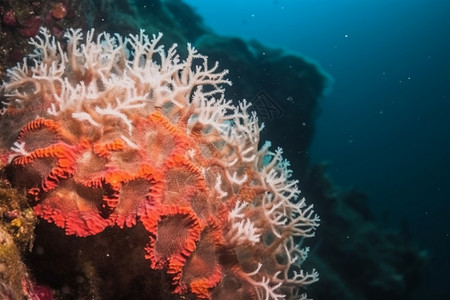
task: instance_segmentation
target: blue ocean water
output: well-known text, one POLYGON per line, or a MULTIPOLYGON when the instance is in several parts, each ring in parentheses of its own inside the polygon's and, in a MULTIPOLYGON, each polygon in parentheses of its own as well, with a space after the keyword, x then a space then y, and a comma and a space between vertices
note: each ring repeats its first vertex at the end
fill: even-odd
POLYGON ((450 1, 446 0, 278 0, 216 1, 186 0, 204 19, 206 24, 219 34, 257 40, 266 45, 280 47, 300 54, 316 62, 333 77, 334 82, 328 94, 320 102, 321 113, 316 124, 316 131, 310 153, 313 162, 326 160, 331 162, 330 174, 335 182, 344 187, 353 186, 369 195, 371 207, 380 219, 385 218, 388 225, 395 228, 406 222, 413 237, 424 248, 428 249, 431 259, 421 298, 440 299, 439 295, 450 294, 446 280, 450 266, 448 255, 450 248, 450 144, 450 20, 450 1))

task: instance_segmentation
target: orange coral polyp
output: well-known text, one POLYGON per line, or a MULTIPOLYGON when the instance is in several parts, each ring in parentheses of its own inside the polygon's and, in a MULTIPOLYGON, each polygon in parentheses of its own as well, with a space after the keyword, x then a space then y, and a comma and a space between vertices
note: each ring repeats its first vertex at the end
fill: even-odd
POLYGON ((95 143, 93 147, 93 151, 97 154, 102 157, 106 157, 110 155, 111 151, 119 151, 124 149, 125 147, 125 142, 121 139, 115 139, 114 141, 107 143, 95 143))
POLYGON ((216 287, 222 279, 223 274, 222 273, 222 268, 217 264, 215 267, 213 272, 206 278, 205 277, 197 279, 192 280, 192 281, 189 285, 191 292, 195 294, 198 298, 203 299, 210 299, 211 297, 210 290, 211 292, 212 288, 216 287))
POLYGON ((233 295, 241 299, 274 300, 295 298, 300 288, 319 279, 316 271, 296 273, 300 268, 308 250, 295 247, 294 238, 312 237, 320 221, 303 199, 298 201, 299 191, 280 149, 270 152, 267 144, 258 150, 260 128, 257 117, 249 112, 250 104, 243 100, 237 106, 224 99, 223 85, 230 84, 225 78, 227 71, 218 72, 218 64, 210 68, 206 57, 200 54, 189 44, 185 61, 178 57, 175 46, 166 52, 157 44, 163 35, 146 36, 142 30, 139 35, 127 37, 100 33, 96 39, 92 30, 84 41, 80 29, 70 29, 66 34, 68 46, 63 47, 43 28, 40 37, 29 42, 37 49, 24 63, 6 72, 9 76, 0 89, 2 102, 6 107, 0 111, 0 125, 17 126, 0 138, 0 160, 7 163, 15 186, 27 192, 36 215, 61 228, 69 235, 86 236, 98 234, 110 226, 129 227, 141 223, 150 237, 144 251, 150 268, 164 270, 169 275, 174 292, 182 296, 216 300, 233 295), (290 257, 284 261, 276 261, 280 257, 290 257))
POLYGON ((183 207, 162 205, 146 214, 146 216, 141 216, 141 220, 147 230, 150 234, 150 246, 146 248, 147 252, 146 256, 151 262, 152 268, 162 268, 169 264, 170 274, 176 274, 180 273, 186 259, 195 249, 198 240, 202 231, 203 227, 194 212, 189 207, 183 207), (175 236, 173 233, 174 231, 178 233, 175 236))
POLYGON ((26 145, 26 149, 24 149, 29 151, 33 149, 44 148, 54 143, 59 138, 61 133, 60 128, 61 128, 61 124, 52 120, 41 118, 39 118, 26 124, 20 132, 17 141, 26 145))

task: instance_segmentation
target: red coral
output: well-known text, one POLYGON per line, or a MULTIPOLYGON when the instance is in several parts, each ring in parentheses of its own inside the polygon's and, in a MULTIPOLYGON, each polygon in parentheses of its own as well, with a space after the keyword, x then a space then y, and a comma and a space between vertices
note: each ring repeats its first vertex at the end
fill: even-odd
POLYGON ((22 24, 22 28, 19 29, 19 33, 24 37, 34 37, 39 31, 40 26, 42 25, 43 21, 41 16, 33 16, 28 19, 22 24))
POLYGON ((57 121, 40 118, 26 124, 19 133, 16 143, 23 143, 28 154, 17 157, 11 162, 17 172, 34 175, 36 180, 16 181, 17 185, 27 186, 29 195, 38 202, 34 207, 35 214, 62 228, 69 234, 84 236, 96 234, 115 224, 121 227, 135 225, 138 217, 149 233, 150 241, 146 250, 152 268, 159 269, 166 267, 172 278, 175 293, 185 293, 188 289, 201 298, 208 298, 210 289, 217 285, 221 278, 222 270, 215 256, 216 249, 224 243, 219 224, 221 218, 215 218, 208 210, 208 200, 200 195, 209 193, 200 169, 183 155, 188 146, 194 147, 184 132, 173 125, 158 112, 154 112, 149 118, 135 120, 137 128, 146 128, 138 139, 139 149, 130 148, 123 139, 91 141, 85 138, 77 139, 72 129, 57 121))
POLYGON ((15 17, 15 12, 11 9, 7 10, 3 13, 3 22, 5 25, 12 26, 16 26, 17 22, 16 15, 15 17))
POLYGON ((51 16, 58 20, 64 18, 67 14, 67 6, 60 2, 54 5, 51 11, 51 16))

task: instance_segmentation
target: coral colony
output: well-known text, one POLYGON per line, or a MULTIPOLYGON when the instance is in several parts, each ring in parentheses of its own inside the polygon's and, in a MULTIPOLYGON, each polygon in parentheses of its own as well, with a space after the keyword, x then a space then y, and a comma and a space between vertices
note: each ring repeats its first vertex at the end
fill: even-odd
POLYGON ((313 236, 320 219, 299 195, 296 180, 292 180, 288 162, 282 158, 282 149, 270 150, 268 141, 258 149, 261 127, 255 114, 249 111, 250 104, 243 100, 237 107, 224 98, 222 85, 231 83, 224 78, 227 71, 219 72, 217 63, 211 68, 206 58, 188 44, 186 60, 181 60, 174 45, 166 50, 159 44, 162 34, 150 37, 141 32, 126 38, 102 32, 97 37, 91 29, 84 39, 80 29, 71 29, 65 35, 68 44, 64 47, 43 28, 39 35, 30 42, 35 48, 34 53, 8 72, 8 79, 2 86, 2 100, 1 123, 8 131, 2 135, 2 159, 9 165, 15 187, 26 189, 36 215, 64 229, 67 235, 87 236, 99 234, 108 226, 129 227, 141 223, 149 234, 149 242, 145 249, 150 268, 165 270, 170 278, 174 293, 212 299, 307 299, 301 288, 318 280, 318 272, 304 272, 300 267, 309 250, 298 246, 303 238, 313 236))

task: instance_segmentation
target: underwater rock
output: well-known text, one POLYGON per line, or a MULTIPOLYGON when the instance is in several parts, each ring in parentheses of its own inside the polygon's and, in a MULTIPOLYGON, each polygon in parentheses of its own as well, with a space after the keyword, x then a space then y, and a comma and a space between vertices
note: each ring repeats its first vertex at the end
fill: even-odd
POLYGON ((67 28, 76 27, 87 27, 89 21, 85 12, 92 12, 93 1, 77 1, 73 0, 55 1, 51 0, 37 1, 18 1, 2 0, 0 4, 0 81, 4 80, 6 74, 6 70, 22 60, 23 56, 32 51, 32 47, 28 43, 28 39, 35 36, 38 33, 41 26, 46 26, 52 33, 62 39, 62 34, 67 28))
POLYGON ((34 290, 26 267, 23 262, 21 253, 30 249, 34 238, 34 227, 36 222, 36 218, 28 204, 26 198, 16 190, 11 188, 6 179, 0 177, 0 299, 22 299, 26 296, 33 300, 34 290))
POLYGON ((321 214, 323 221, 318 233, 318 243, 312 249, 310 263, 318 268, 321 272, 320 284, 311 286, 308 290, 308 295, 317 299, 374 300, 378 299, 401 300, 413 299, 414 294, 423 278, 426 266, 429 259, 429 254, 415 243, 408 235, 382 226, 370 212, 367 202, 367 196, 353 189, 345 190, 335 185, 326 173, 328 164, 324 163, 313 167, 307 177, 304 191, 307 196, 316 200, 316 210, 321 214))

